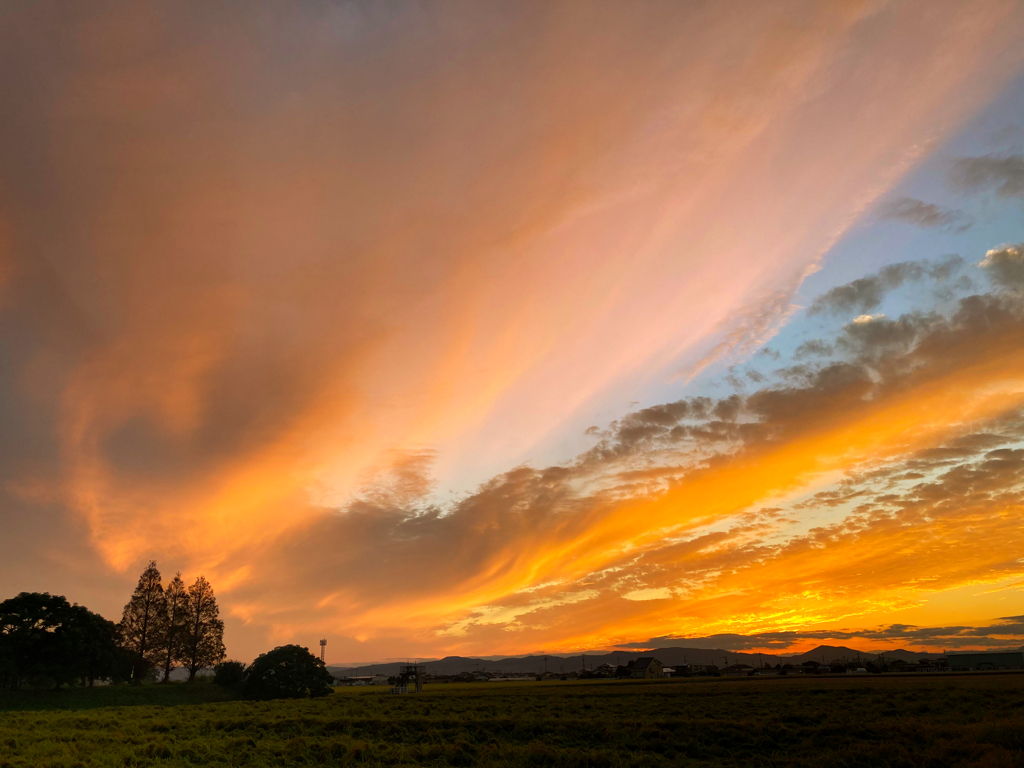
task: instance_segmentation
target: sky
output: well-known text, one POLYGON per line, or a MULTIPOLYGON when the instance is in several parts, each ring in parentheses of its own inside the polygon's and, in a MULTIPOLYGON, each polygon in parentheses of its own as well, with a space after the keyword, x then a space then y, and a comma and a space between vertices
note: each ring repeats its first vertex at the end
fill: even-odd
POLYGON ((1012 0, 649 2, 117 3, 4 5, 0 16, 0 599, 27 590, 56 592, 116 620, 145 564, 212 581, 225 620, 228 655, 247 661, 278 644, 328 642, 328 662, 690 645, 795 652, 828 642, 865 649, 1018 647, 1024 644, 1024 57, 1024 7, 1012 0))

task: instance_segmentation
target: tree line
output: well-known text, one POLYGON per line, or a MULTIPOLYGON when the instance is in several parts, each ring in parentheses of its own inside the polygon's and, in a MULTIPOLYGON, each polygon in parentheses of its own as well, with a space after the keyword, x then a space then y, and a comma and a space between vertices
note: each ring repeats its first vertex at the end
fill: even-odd
POLYGON ((65 597, 46 593, 23 593, 0 603, 0 688, 18 688, 24 685, 92 685, 97 679, 138 684, 153 678, 168 682, 172 671, 180 666, 188 670, 190 682, 201 669, 212 667, 225 658, 224 628, 211 584, 201 575, 187 588, 179 571, 165 588, 154 560, 144 570, 118 624, 70 602, 65 597))

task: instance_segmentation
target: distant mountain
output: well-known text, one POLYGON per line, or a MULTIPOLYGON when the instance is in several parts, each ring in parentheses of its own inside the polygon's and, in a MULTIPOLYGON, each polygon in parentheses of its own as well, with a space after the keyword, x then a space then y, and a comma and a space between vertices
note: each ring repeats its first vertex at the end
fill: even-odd
MULTIPOLYGON (((581 670, 585 662, 587 670, 604 664, 623 665, 642 656, 653 656, 667 666, 687 664, 714 664, 720 667, 740 663, 755 667, 780 663, 800 664, 809 661, 828 663, 839 660, 851 661, 859 658, 867 661, 877 658, 880 653, 890 660, 899 659, 913 664, 923 658, 933 658, 942 654, 908 651, 903 649, 879 651, 865 651, 847 647, 822 645, 808 652, 786 656, 678 646, 661 648, 648 651, 614 651, 603 653, 533 655, 520 657, 471 657, 451 656, 421 663, 430 675, 451 675, 476 671, 511 673, 568 672, 581 670)), ((329 666, 329 670, 335 675, 359 676, 377 674, 395 675, 405 662, 384 662, 353 667, 329 666)))
POLYGON ((874 651, 869 654, 872 658, 877 657, 880 653, 886 660, 901 660, 910 663, 916 663, 922 659, 939 658, 943 656, 943 653, 933 652, 920 652, 910 651, 903 649, 897 649, 895 650, 888 650, 874 651))
MULTIPOLYGON (((809 651, 785 657, 785 662, 793 664, 800 664, 810 661, 826 664, 836 660, 854 660, 858 658, 869 660, 877 657, 877 652, 871 653, 842 646, 835 646, 821 645, 809 651)), ((907 653, 901 651, 891 653, 907 653)), ((893 658, 902 658, 897 655, 893 658)))
POLYGON ((911 663, 915 663, 924 658, 934 658, 941 657, 941 653, 913 651, 902 649, 865 651, 842 646, 821 645, 814 649, 800 654, 789 655, 783 656, 783 663, 800 664, 809 661, 814 661, 820 663, 830 663, 837 660, 843 660, 847 661, 859 659, 866 661, 874 660, 881 654, 888 660, 901 660, 911 663))
MULTIPOLYGON (((585 663, 588 670, 603 664, 624 665, 630 661, 643 656, 653 656, 666 665, 673 666, 687 663, 724 665, 728 664, 745 663, 754 666, 777 663, 781 658, 767 654, 751 654, 728 651, 721 649, 708 649, 681 647, 670 647, 644 651, 614 651, 606 653, 589 653, 571 656, 557 655, 538 655, 493 659, 452 656, 434 661, 423 662, 429 675, 451 675, 479 670, 488 672, 521 673, 557 672, 579 671, 585 663)), ((389 662, 348 668, 334 666, 328 667, 334 675, 359 676, 377 674, 396 675, 403 662, 389 662)))

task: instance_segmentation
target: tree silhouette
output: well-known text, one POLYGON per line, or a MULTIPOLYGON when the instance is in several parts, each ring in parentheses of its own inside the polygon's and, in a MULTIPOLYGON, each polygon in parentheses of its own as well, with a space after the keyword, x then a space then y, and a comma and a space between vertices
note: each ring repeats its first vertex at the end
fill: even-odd
POLYGON ((0 686, 18 688, 25 681, 57 687, 81 679, 90 681, 99 677, 116 677, 119 671, 119 655, 115 640, 115 625, 81 606, 70 604, 64 597, 45 593, 21 593, 16 597, 0 602, 0 686))
POLYGON ((163 661, 164 638, 167 618, 167 608, 160 574, 155 561, 151 561, 140 577, 138 584, 130 600, 126 605, 118 628, 121 644, 132 656, 133 662, 132 683, 139 686, 147 670, 163 661))
POLYGON ((70 683, 72 679, 80 679, 91 687, 96 679, 124 679, 131 674, 130 658, 117 645, 117 625, 101 616, 91 612, 83 606, 73 605, 68 611, 68 618, 62 634, 63 670, 62 679, 70 683))
POLYGON ((164 596, 166 608, 166 619, 164 635, 164 641, 163 682, 169 682, 171 672, 181 657, 182 642, 186 625, 186 605, 188 594, 179 571, 164 591, 164 596))
POLYGON ((249 698, 260 700, 287 698, 306 698, 324 696, 333 692, 333 679, 322 661, 303 647, 295 645, 285 645, 261 655, 250 666, 246 675, 245 692, 249 698))
POLYGON ((184 627, 181 638, 181 659, 183 666, 189 670, 189 682, 193 682, 198 670, 211 667, 225 658, 226 652, 223 640, 224 624, 219 618, 219 612, 212 587, 204 577, 200 576, 188 590, 184 606, 184 627))

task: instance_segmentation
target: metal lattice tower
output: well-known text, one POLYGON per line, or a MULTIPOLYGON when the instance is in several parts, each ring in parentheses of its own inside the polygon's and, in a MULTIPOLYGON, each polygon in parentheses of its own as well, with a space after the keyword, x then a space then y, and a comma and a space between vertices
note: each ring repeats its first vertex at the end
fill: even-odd
POLYGON ((327 644, 327 639, 320 639, 320 658, 321 662, 325 662, 325 651, 327 644))

